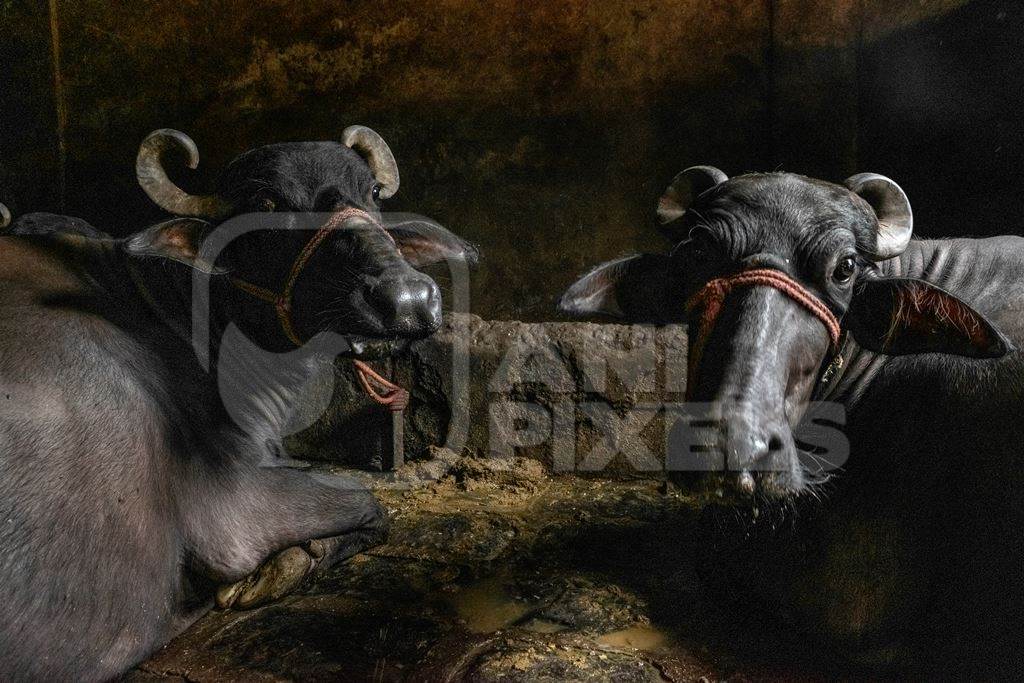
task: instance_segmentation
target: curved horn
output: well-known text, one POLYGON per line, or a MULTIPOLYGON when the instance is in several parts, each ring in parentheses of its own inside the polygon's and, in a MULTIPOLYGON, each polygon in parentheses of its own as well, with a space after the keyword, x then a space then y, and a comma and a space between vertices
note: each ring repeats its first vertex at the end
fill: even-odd
POLYGON ((686 210, 700 194, 714 186, 728 180, 728 176, 720 170, 711 166, 692 166, 677 174, 658 202, 657 216, 661 225, 670 222, 682 216, 686 210))
POLYGON ((907 248, 912 235, 913 221, 912 212, 908 198, 898 184, 884 176, 872 173, 862 173, 850 177, 843 183, 848 189, 866 201, 874 212, 878 223, 876 242, 873 248, 864 250, 872 260, 880 261, 900 255, 907 248))
POLYGON ((140 145, 136 163, 137 180, 144 191, 158 206, 175 215, 217 219, 226 217, 232 210, 231 204, 217 195, 196 196, 186 193, 169 179, 162 165, 162 157, 169 148, 176 148, 186 154, 188 167, 194 169, 198 166, 199 158, 198 150, 193 140, 182 132, 171 129, 159 129, 149 134, 140 145))
POLYGON ((0 231, 6 228, 11 224, 12 216, 9 210, 4 204, 0 203, 0 231))
POLYGON ((389 147, 380 135, 366 126, 353 125, 346 128, 343 132, 343 143, 357 152, 365 158, 374 176, 381 186, 380 197, 386 199, 394 195, 399 189, 400 181, 397 163, 389 147))

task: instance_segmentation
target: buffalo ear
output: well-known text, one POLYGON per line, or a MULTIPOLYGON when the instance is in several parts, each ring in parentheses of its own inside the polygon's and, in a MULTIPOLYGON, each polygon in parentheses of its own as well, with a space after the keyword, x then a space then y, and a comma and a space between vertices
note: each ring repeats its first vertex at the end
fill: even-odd
POLYGON ((1013 349, 1011 342, 986 318, 962 300, 937 286, 922 280, 907 278, 881 278, 866 281, 858 285, 845 318, 846 325, 859 345, 871 351, 893 355, 921 353, 942 353, 977 358, 999 358, 1013 349))
POLYGON ((424 267, 450 259, 461 259, 475 266, 479 258, 479 253, 476 247, 434 222, 426 219, 408 219, 397 221, 385 220, 385 228, 394 240, 406 261, 414 267, 424 267))
POLYGON ((576 316, 600 314, 622 318, 632 322, 663 324, 686 321, 682 297, 673 297, 678 279, 677 264, 670 256, 643 254, 623 258, 600 265, 572 285, 561 297, 558 307, 561 312, 576 316))
POLYGON ((134 256, 145 257, 164 258, 179 262, 198 270, 212 274, 218 274, 224 272, 201 258, 200 253, 202 242, 212 229, 212 225, 205 221, 193 218, 176 218, 155 225, 126 238, 124 245, 126 252, 134 256))

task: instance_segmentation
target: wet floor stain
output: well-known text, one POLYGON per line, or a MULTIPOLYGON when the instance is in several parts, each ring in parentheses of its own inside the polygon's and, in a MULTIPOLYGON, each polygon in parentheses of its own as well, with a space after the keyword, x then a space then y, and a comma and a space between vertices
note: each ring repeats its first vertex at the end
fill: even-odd
POLYGON ((598 637, 595 641, 601 645, 618 648, 628 648, 647 651, 655 651, 667 645, 667 635, 654 628, 646 626, 637 626, 608 633, 598 637))
POLYGON ((492 577, 468 587, 454 595, 451 601, 456 612, 468 630, 474 633, 490 633, 514 625, 537 607, 510 595, 502 578, 492 577))

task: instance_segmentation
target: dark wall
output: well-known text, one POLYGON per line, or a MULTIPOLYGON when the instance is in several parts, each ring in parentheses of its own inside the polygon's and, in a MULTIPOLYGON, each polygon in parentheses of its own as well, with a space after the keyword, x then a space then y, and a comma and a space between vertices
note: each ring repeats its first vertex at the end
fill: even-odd
POLYGON ((915 210, 915 228, 918 234, 929 236, 1024 234, 1024 45, 1024 3, 992 0, 974 2, 941 18, 888 35, 865 47, 861 73, 860 164, 898 178, 910 197, 915 210))
POLYGON ((386 137, 399 159, 404 186, 388 208, 425 212, 481 245, 485 260, 474 277, 473 310, 488 317, 551 318, 558 292, 591 264, 626 252, 664 247, 652 228, 654 202, 674 173, 686 165, 711 162, 730 173, 781 168, 835 180, 864 169, 890 174, 905 186, 916 208, 920 234, 1017 232, 1020 208, 1022 53, 1015 47, 1024 26, 1023 10, 1015 1, 731 0, 711 3, 688 0, 526 2, 449 0, 306 1, 168 0, 116 4, 94 0, 0 1, 0 93, 0 196, 17 214, 33 210, 67 211, 121 234, 158 216, 132 179, 136 144, 154 127, 177 127, 195 137, 203 156, 199 172, 171 172, 183 186, 208 189, 218 168, 241 151, 269 141, 336 138, 349 123, 370 124, 386 137), (54 70, 53 35, 57 35, 60 69, 54 70), (66 127, 58 126, 60 104, 66 112, 66 127))

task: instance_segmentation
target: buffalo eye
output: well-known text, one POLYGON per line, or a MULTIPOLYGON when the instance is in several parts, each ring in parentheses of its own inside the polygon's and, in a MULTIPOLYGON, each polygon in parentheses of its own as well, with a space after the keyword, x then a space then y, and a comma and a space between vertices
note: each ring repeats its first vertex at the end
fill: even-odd
POLYGON ((265 197, 259 200, 258 205, 259 210, 265 212, 272 212, 276 209, 276 204, 273 199, 267 198, 265 197))
POLYGON ((839 260, 834 269, 832 275, 832 279, 839 284, 844 284, 850 281, 856 271, 856 259, 850 255, 839 260))
POLYGON ((374 202, 380 202, 380 194, 383 187, 379 184, 374 184, 371 191, 371 195, 374 202))

